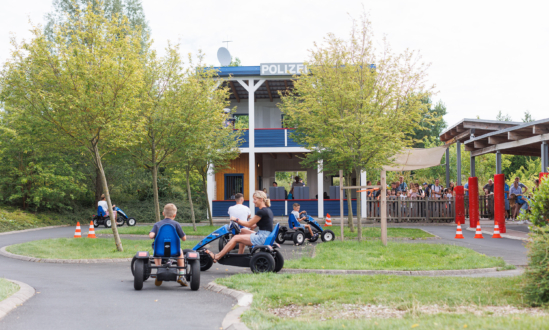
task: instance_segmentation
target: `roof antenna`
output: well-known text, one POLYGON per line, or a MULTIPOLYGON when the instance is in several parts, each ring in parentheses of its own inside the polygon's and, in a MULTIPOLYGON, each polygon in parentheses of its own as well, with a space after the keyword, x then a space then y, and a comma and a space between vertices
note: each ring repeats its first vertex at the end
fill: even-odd
MULTIPOLYGON (((234 41, 227 40, 226 41, 222 41, 222 43, 227 43, 227 47, 226 47, 228 50, 229 46, 229 42, 233 42, 234 41)), ((228 40, 228 37, 227 38, 228 40)))

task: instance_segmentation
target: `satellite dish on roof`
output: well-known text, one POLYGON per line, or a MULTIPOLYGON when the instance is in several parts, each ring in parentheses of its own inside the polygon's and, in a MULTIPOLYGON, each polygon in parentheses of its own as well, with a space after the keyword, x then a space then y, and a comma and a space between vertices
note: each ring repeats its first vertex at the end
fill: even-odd
POLYGON ((223 66, 228 66, 231 62, 232 61, 230 53, 227 48, 223 47, 218 48, 217 57, 222 67, 223 66))

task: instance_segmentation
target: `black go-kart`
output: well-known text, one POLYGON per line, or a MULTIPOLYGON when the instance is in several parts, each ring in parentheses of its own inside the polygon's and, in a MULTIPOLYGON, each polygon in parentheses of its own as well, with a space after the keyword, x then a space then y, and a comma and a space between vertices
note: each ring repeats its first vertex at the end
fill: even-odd
POLYGON ((287 240, 292 240, 295 245, 300 245, 304 243, 306 239, 310 242, 316 242, 320 236, 322 242, 327 242, 335 240, 335 235, 333 231, 329 230, 323 230, 321 225, 310 216, 308 216, 305 212, 303 216, 307 217, 304 221, 311 226, 312 231, 315 236, 311 236, 310 232, 305 228, 302 227, 293 214, 290 214, 288 222, 288 227, 282 225, 276 238, 276 243, 283 244, 287 240))
POLYGON ((150 278, 154 278, 159 281, 178 281, 179 269, 185 269, 185 277, 191 290, 195 291, 199 289, 200 285, 200 255, 198 252, 188 249, 183 250, 183 256, 180 255, 180 241, 175 228, 168 224, 161 227, 153 244, 154 255, 151 257, 148 251, 139 251, 133 258, 131 264, 131 270, 134 277, 134 290, 141 290, 145 281, 150 278), (178 258, 184 258, 184 266, 180 268, 177 264, 178 258), (154 262, 154 258, 161 259, 161 265, 157 266, 154 262))
MULTIPOLYGON (((274 241, 279 230, 279 224, 276 224, 272 232, 267 238, 264 245, 248 247, 250 252, 241 254, 230 252, 217 261, 219 264, 240 267, 250 267, 253 273, 274 272, 278 272, 283 268, 284 262, 283 254, 279 250, 280 246, 274 241)), ((240 230, 239 226, 234 221, 230 221, 230 223, 221 227, 213 232, 196 245, 193 250, 200 253, 200 267, 201 271, 205 271, 212 267, 214 262, 210 254, 206 252, 205 246, 223 237, 232 233, 239 234, 240 230)))

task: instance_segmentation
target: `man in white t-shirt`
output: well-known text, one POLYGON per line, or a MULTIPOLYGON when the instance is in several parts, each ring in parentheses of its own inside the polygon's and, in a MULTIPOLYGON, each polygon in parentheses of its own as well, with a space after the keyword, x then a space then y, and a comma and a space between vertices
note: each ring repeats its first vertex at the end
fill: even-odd
MULTIPOLYGON (((244 197, 242 193, 237 193, 235 196, 236 205, 229 207, 228 212, 231 220, 236 219, 243 221, 247 221, 251 216, 251 211, 247 206, 243 205, 244 197)), ((251 230, 243 227, 241 229, 241 234, 251 234, 255 232, 251 230)), ((245 245, 243 244, 239 244, 239 254, 244 253, 245 245)))
POLYGON ((98 206, 101 206, 105 215, 107 216, 109 214, 108 211, 108 205, 106 201, 106 198, 104 194, 101 195, 101 199, 98 203, 98 206))

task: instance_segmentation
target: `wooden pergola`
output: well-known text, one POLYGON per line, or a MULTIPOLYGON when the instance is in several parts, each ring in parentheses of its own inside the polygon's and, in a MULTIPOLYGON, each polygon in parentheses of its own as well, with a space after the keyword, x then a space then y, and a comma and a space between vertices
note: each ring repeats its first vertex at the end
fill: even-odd
MULTIPOLYGON (((549 135, 549 118, 527 123, 517 122, 509 122, 474 119, 464 119, 446 130, 440 135, 440 139, 447 144, 457 143, 457 165, 457 185, 461 185, 461 153, 460 144, 464 143, 466 151, 471 152, 471 177, 475 177, 475 157, 490 153, 496 153, 496 174, 502 173, 501 164, 501 155, 505 154, 541 157, 541 172, 546 172, 549 165, 549 153, 548 149, 549 135)), ((446 175, 447 183, 449 180, 449 153, 447 150, 446 155, 446 175)))

